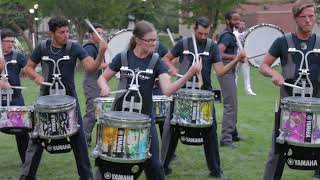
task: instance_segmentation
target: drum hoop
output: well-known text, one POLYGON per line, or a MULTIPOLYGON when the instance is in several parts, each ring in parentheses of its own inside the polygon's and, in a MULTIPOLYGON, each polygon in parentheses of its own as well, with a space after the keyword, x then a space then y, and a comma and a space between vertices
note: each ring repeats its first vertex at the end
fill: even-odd
POLYGON ((206 124, 199 124, 183 123, 179 122, 173 118, 170 122, 171 125, 176 125, 184 127, 200 128, 202 128, 211 127, 213 122, 212 119, 210 122, 212 123, 206 124))
MULTIPOLYGON (((281 101, 280 107, 283 109, 288 109, 294 111, 311 112, 320 112, 320 104, 312 104, 311 102, 307 103, 303 103, 303 102, 307 102, 308 98, 302 98, 296 97, 298 98, 294 99, 291 97, 284 97, 286 98, 282 98, 281 101), (292 100, 297 100, 300 99, 302 99, 298 101, 294 101, 292 100)), ((315 99, 317 98, 313 98, 311 99, 315 99)))
POLYGON ((98 97, 93 100, 94 103, 105 102, 114 102, 115 98, 116 97, 98 97))
POLYGON ((67 95, 45 95, 47 96, 42 96, 38 98, 39 99, 35 101, 34 104, 34 108, 48 108, 50 109, 64 107, 71 106, 75 104, 76 104, 76 99, 74 97, 67 95), (49 97, 53 97, 54 96, 62 96, 72 99, 72 102, 67 103, 63 104, 55 105, 57 106, 53 105, 42 105, 36 102, 40 99, 44 99, 49 97))
POLYGON ((4 106, 0 107, 0 112, 3 111, 33 111, 34 109, 34 107, 32 106, 4 106))
POLYGON ((121 163, 138 163, 143 162, 150 158, 151 156, 150 152, 149 154, 149 148, 146 153, 146 154, 145 158, 139 159, 128 159, 122 158, 110 157, 102 153, 99 153, 99 157, 103 160, 112 162, 121 163))
POLYGON ((173 99, 173 98, 171 95, 170 97, 163 95, 153 95, 152 100, 153 98, 153 102, 169 101, 172 101, 173 99))
POLYGON ((43 113, 50 113, 65 112, 69 112, 71 110, 75 110, 76 104, 76 103, 73 104, 65 105, 57 107, 58 106, 53 107, 43 106, 39 106, 35 105, 34 107, 34 111, 36 112, 43 113))
POLYGON ((75 131, 69 134, 59 135, 54 135, 50 136, 46 135, 43 135, 39 133, 39 138, 44 139, 50 139, 48 140, 53 139, 62 139, 70 137, 74 135, 79 131, 79 127, 76 127, 75 131))
POLYGON ((118 31, 112 35, 109 39, 109 41, 116 36, 122 33, 127 32, 133 32, 133 30, 127 29, 122 29, 118 31))
POLYGON ((265 26, 270 27, 277 29, 282 32, 283 35, 284 33, 284 31, 279 27, 273 24, 264 23, 260 23, 262 24, 259 24, 249 28, 247 33, 245 34, 243 42, 245 42, 245 39, 246 41, 248 35, 253 31, 258 28, 261 27, 265 26))
POLYGON ((102 124, 107 125, 111 125, 112 127, 133 129, 136 128, 142 129, 147 128, 149 128, 151 125, 151 119, 149 118, 146 120, 139 120, 141 121, 133 120, 126 120, 116 117, 105 116, 105 114, 104 112, 102 116, 100 116, 99 121, 102 124))

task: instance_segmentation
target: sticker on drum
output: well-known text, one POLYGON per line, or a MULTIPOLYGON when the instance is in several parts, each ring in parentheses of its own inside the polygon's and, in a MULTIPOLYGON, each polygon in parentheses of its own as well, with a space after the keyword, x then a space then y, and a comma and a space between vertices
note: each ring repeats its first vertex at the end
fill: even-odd
POLYGON ((182 89, 174 95, 174 108, 173 119, 171 120, 171 124, 178 124, 182 126, 191 127, 208 127, 212 125, 212 113, 214 105, 213 106, 214 95, 212 92, 203 90, 182 89))
POLYGON ((96 120, 100 120, 99 119, 102 115, 103 113, 108 112, 112 110, 112 106, 114 101, 114 97, 99 97, 94 99, 95 113, 96 120))
POLYGON ((76 110, 76 99, 70 96, 66 95, 48 95, 46 96, 42 96, 38 98, 34 104, 35 124, 34 136, 38 136, 45 139, 60 139, 72 136, 77 132, 79 127, 78 122, 76 110))
POLYGON ((159 121, 165 121, 165 118, 167 114, 169 112, 170 104, 171 100, 172 102, 172 97, 168 97, 163 95, 155 95, 151 98, 153 98, 153 111, 155 115, 156 120, 159 121))
POLYGON ((94 154, 104 160, 113 162, 124 163, 133 163, 144 162, 150 155, 149 151, 150 141, 150 131, 151 121, 150 117, 142 114, 132 112, 120 111, 111 111, 104 113, 97 125, 97 144, 95 149, 94 154))
MULTIPOLYGON (((243 41, 244 45, 244 49, 246 52, 249 63, 255 67, 260 67, 261 64, 265 55, 268 51, 274 41, 279 37, 283 36, 285 34, 284 33, 279 27, 272 24, 264 24, 264 23, 252 27, 250 28, 245 32, 246 34, 243 41)), ((278 58, 272 65, 272 68, 280 63, 280 61, 278 58)))
POLYGON ((320 98, 302 97, 286 97, 281 100, 280 133, 279 137, 277 137, 277 142, 286 142, 293 145, 304 147, 320 147, 320 98))
POLYGON ((0 129, 1 131, 9 134, 13 134, 22 130, 26 130, 28 131, 32 130, 32 118, 30 118, 31 113, 33 109, 33 107, 19 106, 3 106, 5 107, 0 107, 0 129))

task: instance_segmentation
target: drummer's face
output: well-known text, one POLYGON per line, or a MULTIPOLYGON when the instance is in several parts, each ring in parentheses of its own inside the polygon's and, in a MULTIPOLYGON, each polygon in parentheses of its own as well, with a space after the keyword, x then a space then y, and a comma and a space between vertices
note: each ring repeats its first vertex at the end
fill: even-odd
POLYGON ((139 45, 148 52, 150 52, 148 53, 154 52, 156 46, 157 40, 158 42, 157 37, 157 32, 153 31, 151 32, 149 32, 145 34, 142 38, 137 38, 137 45, 139 45))
POLYGON ((232 30, 235 26, 236 27, 239 25, 241 17, 240 16, 238 13, 233 13, 230 20, 227 20, 227 24, 232 30))
POLYGON ((2 39, 2 49, 4 54, 6 54, 10 53, 13 49, 14 44, 15 42, 15 38, 13 37, 6 37, 2 39))
POLYGON ((57 45, 65 45, 67 42, 69 38, 69 30, 68 26, 64 26, 59 28, 58 28, 53 32, 51 32, 53 40, 54 40, 56 44, 57 42, 57 45))
MULTIPOLYGON (((100 38, 96 35, 97 34, 93 32, 92 35, 93 41, 97 43, 100 42, 100 38)), ((104 38, 105 34, 104 35, 104 30, 101 28, 96 28, 97 33, 103 38, 104 38)))
POLYGON ((197 41, 200 42, 204 42, 207 38, 209 34, 210 28, 211 27, 208 27, 206 28, 200 25, 198 25, 198 27, 194 29, 195 31, 195 36, 197 41))
POLYGON ((310 8, 306 8, 295 18, 298 28, 298 30, 305 33, 311 33, 316 20, 314 8, 312 7, 308 7, 310 8))

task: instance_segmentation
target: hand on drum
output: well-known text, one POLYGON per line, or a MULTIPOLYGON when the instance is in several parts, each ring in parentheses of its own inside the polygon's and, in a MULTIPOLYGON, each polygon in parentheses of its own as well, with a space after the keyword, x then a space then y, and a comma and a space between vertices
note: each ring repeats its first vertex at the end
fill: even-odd
POLYGON ((199 60, 194 61, 194 62, 188 71, 188 72, 191 71, 192 75, 199 73, 201 73, 202 67, 202 58, 199 57, 199 60))
POLYGON ((0 80, 0 88, 3 89, 9 89, 11 86, 8 81, 2 80, 0 80))
POLYGON ((272 80, 273 84, 277 85, 278 86, 284 85, 282 84, 285 82, 283 77, 280 73, 276 72, 274 72, 272 76, 272 80))
POLYGON ((38 75, 34 80, 38 85, 42 85, 43 81, 44 83, 44 78, 40 75, 38 75))
POLYGON ((100 96, 105 97, 106 96, 110 96, 111 94, 110 87, 109 89, 108 85, 105 84, 105 86, 104 84, 102 88, 101 86, 100 95, 100 96))

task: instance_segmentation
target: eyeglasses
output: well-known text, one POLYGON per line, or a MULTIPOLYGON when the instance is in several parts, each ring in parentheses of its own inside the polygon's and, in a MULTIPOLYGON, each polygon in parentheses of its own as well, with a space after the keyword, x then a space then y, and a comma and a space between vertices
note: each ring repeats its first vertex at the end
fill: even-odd
POLYGON ((2 40, 2 42, 7 43, 15 43, 15 41, 13 40, 2 40))
POLYGON ((160 41, 157 39, 148 39, 138 38, 148 43, 154 43, 160 41))

